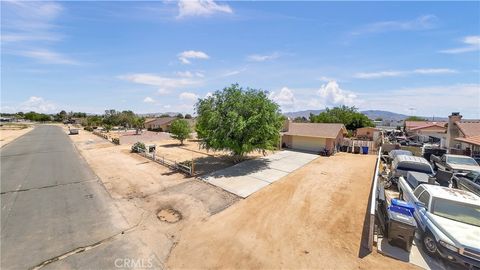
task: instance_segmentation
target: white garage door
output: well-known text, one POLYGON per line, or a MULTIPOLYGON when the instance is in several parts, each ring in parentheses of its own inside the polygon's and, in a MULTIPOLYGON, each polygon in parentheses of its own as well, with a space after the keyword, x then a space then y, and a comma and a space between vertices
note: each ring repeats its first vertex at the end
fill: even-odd
POLYGON ((326 139, 324 138, 305 137, 299 136, 292 136, 292 148, 300 150, 317 152, 324 148, 326 144, 326 139))

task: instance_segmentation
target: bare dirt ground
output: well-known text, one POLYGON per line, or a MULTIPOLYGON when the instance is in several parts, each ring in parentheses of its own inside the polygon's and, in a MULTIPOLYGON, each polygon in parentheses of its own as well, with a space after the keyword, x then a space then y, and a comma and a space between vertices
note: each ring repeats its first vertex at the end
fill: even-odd
MULTIPOLYGON (((166 262, 171 250, 178 240, 184 227, 189 224, 197 222, 221 211, 239 200, 236 196, 194 178, 187 178, 181 174, 173 172, 159 164, 150 161, 136 154, 130 152, 130 145, 115 145, 89 132, 81 130, 79 135, 71 135, 70 137, 79 151, 102 181, 108 191, 115 200, 123 216, 131 223, 138 223, 141 219, 141 225, 132 235, 132 241, 141 241, 147 244, 151 250, 146 252, 153 252, 161 262, 166 262)), ((63 128, 67 133, 67 127, 63 128)))
POLYGON ((33 129, 33 125, 13 124, 4 124, 4 125, 0 127, 0 148, 14 140, 19 137, 27 133, 33 129))
POLYGON ((359 254, 364 218, 367 207, 371 181, 375 160, 375 156, 355 155, 341 153, 329 158, 320 158, 220 213, 203 221, 190 224, 185 230, 169 258, 168 267, 174 269, 282 269, 414 269, 414 266, 388 258, 374 252, 360 260, 359 254))
MULTIPOLYGON (((230 153, 223 151, 208 151, 200 146, 197 140, 193 139, 184 141, 184 145, 180 145, 180 142, 171 138, 169 133, 163 132, 142 131, 142 133, 137 135, 132 130, 126 131, 121 130, 119 131, 113 131, 109 132, 109 136, 112 137, 120 138, 121 145, 130 146, 139 141, 148 144, 155 144, 157 147, 156 153, 157 157, 167 159, 172 161, 181 162, 195 160, 195 169, 196 175, 202 175, 234 165, 234 163, 229 156, 230 153)), ((265 153, 257 152, 253 152, 245 158, 250 159, 262 156, 265 153)), ((267 150, 266 155, 273 153, 273 152, 267 150)))

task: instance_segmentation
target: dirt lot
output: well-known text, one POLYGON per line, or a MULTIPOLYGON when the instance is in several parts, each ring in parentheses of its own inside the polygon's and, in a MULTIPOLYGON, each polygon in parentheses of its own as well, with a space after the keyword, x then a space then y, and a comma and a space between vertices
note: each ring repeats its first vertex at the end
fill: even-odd
POLYGON ((329 158, 320 158, 220 213, 203 221, 189 225, 185 230, 178 244, 169 257, 168 266, 173 269, 210 269, 215 268, 258 269, 278 269, 282 268, 293 269, 409 269, 415 267, 374 253, 362 259, 358 257, 363 226, 375 157, 341 153, 329 158))
POLYGON ((8 123, 10 124, 5 124, 1 127, 0 128, 0 148, 14 140, 19 137, 25 134, 33 129, 33 125, 13 124, 8 123))
POLYGON ((133 223, 143 220, 141 228, 133 233, 134 241, 141 241, 147 244, 161 262, 165 262, 172 248, 180 237, 183 229, 186 225, 195 223, 221 211, 239 200, 236 196, 194 178, 186 178, 183 174, 173 173, 168 169, 129 151, 129 145, 115 145, 91 133, 81 130, 79 135, 70 136, 79 151, 102 181, 126 219, 133 223))
MULTIPOLYGON (((140 134, 136 136, 135 131, 112 131, 108 134, 112 137, 119 137, 122 145, 128 148, 136 142, 140 141, 146 144, 155 144, 157 147, 156 155, 160 158, 162 157, 169 160, 179 162, 195 160, 195 169, 196 175, 201 175, 222 169, 234 165, 233 161, 229 157, 229 153, 222 151, 208 151, 200 147, 200 146, 197 140, 185 140, 184 145, 180 145, 178 140, 171 139, 170 134, 163 132, 158 132, 144 131, 140 134)), ((263 155, 263 153, 255 152, 249 155, 247 159, 255 158, 263 155)), ((267 155, 273 152, 266 152, 267 155)))

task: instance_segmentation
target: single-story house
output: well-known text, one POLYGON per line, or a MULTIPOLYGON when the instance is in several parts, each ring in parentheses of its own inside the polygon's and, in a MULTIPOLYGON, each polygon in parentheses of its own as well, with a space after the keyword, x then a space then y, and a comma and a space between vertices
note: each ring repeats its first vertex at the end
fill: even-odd
POLYGON ((161 118, 157 118, 151 119, 145 122, 145 128, 147 128, 147 130, 151 130, 158 131, 168 132, 171 124, 171 123, 178 118, 175 117, 159 117, 161 118))
POLYGON ((450 153, 468 154, 475 155, 480 155, 480 147, 477 143, 480 136, 480 120, 462 120, 462 116, 456 112, 449 116, 449 121, 447 129, 447 147, 450 153), (467 149, 470 153, 464 153, 467 149))
POLYGON ((327 148, 330 153, 334 150, 336 146, 340 144, 342 140, 347 133, 346 127, 342 124, 330 123, 294 123, 288 120, 282 134, 282 147, 290 148, 304 151, 319 152, 327 148))
MULTIPOLYGON (((145 128, 147 128, 147 130, 161 131, 165 132, 169 132, 171 123, 180 118, 172 117, 159 117, 161 118, 156 118, 150 119, 145 121, 145 128)), ((192 128, 194 127, 195 123, 195 119, 181 119, 188 122, 192 128)))
POLYGON ((438 122, 432 121, 405 121, 405 130, 408 134, 409 133, 413 130, 424 127, 432 126, 433 125, 438 127, 443 126, 444 126, 448 123, 447 122, 441 121, 436 121, 438 122))
POLYGON ((432 123, 426 125, 420 126, 410 129, 409 135, 411 136, 415 135, 432 137, 436 138, 440 140, 445 140, 446 138, 447 128, 447 124, 443 122, 441 123, 436 122, 432 122, 432 123))
POLYGON ((364 127, 356 129, 355 133, 355 137, 358 139, 363 139, 372 141, 378 139, 380 136, 381 130, 377 128, 373 127, 364 127))

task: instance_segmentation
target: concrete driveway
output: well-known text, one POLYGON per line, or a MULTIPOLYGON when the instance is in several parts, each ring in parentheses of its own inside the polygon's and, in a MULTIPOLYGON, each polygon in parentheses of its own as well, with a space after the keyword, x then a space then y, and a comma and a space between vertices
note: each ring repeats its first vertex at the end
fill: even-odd
POLYGON ((202 177, 202 179, 213 185, 217 186, 241 197, 245 198, 264 187, 278 180, 320 156, 315 154, 284 150, 269 156, 242 162, 231 167, 223 169, 202 177))

